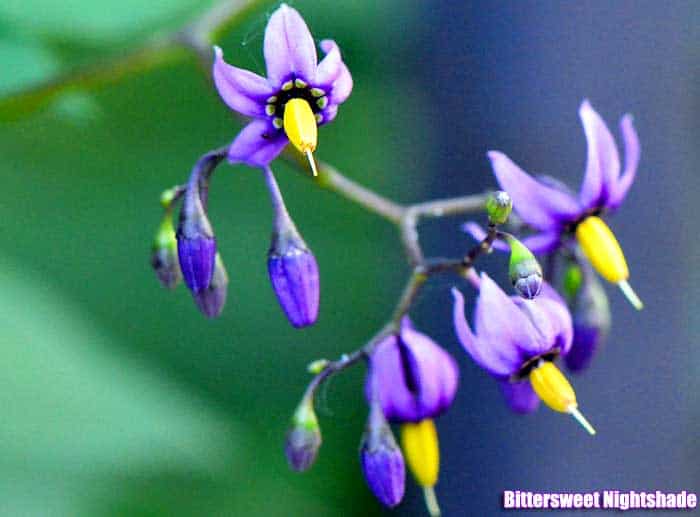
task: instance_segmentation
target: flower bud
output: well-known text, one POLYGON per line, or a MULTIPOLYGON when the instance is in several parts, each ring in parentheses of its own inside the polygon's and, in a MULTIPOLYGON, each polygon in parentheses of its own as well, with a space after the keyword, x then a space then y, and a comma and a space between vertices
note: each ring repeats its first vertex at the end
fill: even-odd
POLYGON ((204 290, 209 286, 214 272, 216 251, 216 242, 212 228, 200 196, 199 178, 194 173, 188 184, 180 214, 180 218, 177 233, 178 256, 184 280, 188 288, 194 293, 198 293, 204 290))
POLYGON ((533 299, 540 293, 542 286, 543 279, 542 270, 538 262, 530 250, 518 240, 511 236, 507 240, 511 250, 509 269, 509 273, 510 279, 515 289, 521 297, 528 299, 533 299))
POLYGON ((508 219, 512 210, 512 200, 509 194, 504 191, 497 191, 490 194, 489 195, 486 201, 486 209, 490 224, 504 224, 508 219))
POLYGON ((402 453, 385 418, 379 405, 375 403, 371 408, 366 429, 361 441, 360 452, 360 457, 363 474, 368 485, 378 500, 384 505, 391 508, 399 504, 403 498, 405 487, 405 467, 402 453))
POLYGON ((177 253, 177 241, 170 212, 166 212, 155 238, 152 249, 151 260, 151 264, 157 275, 162 285, 166 288, 171 289, 175 288, 181 279, 180 268, 177 253))
POLYGON ((589 271, 583 278, 581 285, 576 294, 571 300, 574 333, 572 346, 569 352, 564 357, 565 364, 570 371, 578 372, 587 368, 596 352, 602 345, 610 329, 611 323, 611 315, 607 296, 602 286, 596 277, 589 271))
POLYGON ((315 257, 308 248, 287 211, 282 197, 271 170, 266 168, 265 175, 275 214, 271 246, 268 253, 268 273, 275 293, 280 305, 291 324, 298 329, 314 324, 317 319, 320 295, 318 266, 315 257))
POLYGON ((220 315, 226 302, 229 278, 222 259, 217 252, 215 259, 215 265, 213 275, 208 287, 198 292, 193 292, 193 298, 199 309, 207 318, 215 318, 220 315))
POLYGON ((285 448, 285 453, 289 464, 292 469, 299 472, 306 471, 312 466, 316 459, 322 440, 319 426, 317 418, 313 408, 313 400, 305 397, 296 410, 292 419, 292 425, 287 434, 285 448))

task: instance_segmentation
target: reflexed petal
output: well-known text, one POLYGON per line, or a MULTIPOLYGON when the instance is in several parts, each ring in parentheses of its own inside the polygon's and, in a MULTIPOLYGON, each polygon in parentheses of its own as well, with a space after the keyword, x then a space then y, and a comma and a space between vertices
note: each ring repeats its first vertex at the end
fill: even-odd
POLYGON ((587 161, 586 170, 579 197, 580 202, 585 209, 602 206, 606 203, 608 198, 614 190, 618 180, 620 169, 620 159, 615 141, 607 126, 598 113, 593 109, 588 100, 584 100, 580 108, 579 113, 587 140, 587 161))
MULTIPOLYGON (((333 84, 332 89, 329 95, 329 99, 331 103, 336 105, 341 104, 349 97, 353 87, 353 80, 348 68, 341 60, 339 64, 339 72, 333 84)), ((330 40, 324 40, 321 44, 323 50, 330 53, 335 43, 330 40)))
POLYGON ((283 3, 272 15, 267 24, 264 39, 264 55, 267 67, 268 80, 272 86, 279 87, 283 81, 293 75, 311 83, 316 73, 317 61, 317 55, 314 40, 304 20, 296 10, 283 3))
POLYGON ((558 227, 562 224, 576 219, 580 213, 580 207, 576 199, 565 193, 537 181, 521 169, 504 154, 497 151, 490 151, 488 155, 497 180, 500 185, 512 198, 514 208, 524 221, 535 228, 542 230, 546 230, 558 227))
POLYGON ((326 91, 330 90, 333 84, 339 76, 342 71, 343 64, 339 47, 333 40, 324 40, 319 44, 326 55, 319 64, 315 75, 314 85, 326 91))
POLYGON ((266 79, 254 73, 227 64, 223 59, 222 50, 218 47, 214 47, 215 57, 213 68, 213 79, 220 96, 230 108, 246 116, 256 117, 265 115, 265 99, 274 93, 266 79))
POLYGON ((513 383, 508 380, 499 380, 499 386, 503 394, 510 409, 515 412, 524 414, 534 412, 538 407, 540 402, 539 398, 532 388, 529 381, 526 380, 521 382, 513 383))
POLYGON ((526 349, 527 353, 533 355, 543 354, 556 347, 560 349, 561 354, 566 354, 570 349, 573 337, 573 331, 571 315, 566 305, 561 298, 550 285, 545 283, 539 296, 532 300, 524 300, 518 297, 513 297, 514 302, 520 307, 530 320, 537 332, 538 338, 531 343, 534 347, 526 349))
POLYGON ((460 291, 453 287, 452 294, 454 299, 453 314, 454 327, 459 341, 475 362, 495 376, 507 377, 516 371, 520 366, 519 362, 495 353, 491 346, 476 337, 471 330, 464 314, 464 298, 460 291))
POLYGON ((613 210, 619 206, 625 197, 635 178, 640 156, 640 146, 638 136, 633 124, 633 120, 631 115, 625 115, 622 119, 620 125, 624 143, 625 155, 625 166, 624 171, 616 185, 607 203, 608 207, 613 210))
POLYGON ((554 232, 543 232, 531 235, 525 238, 521 241, 532 253, 541 255, 550 253, 557 249, 560 245, 560 240, 561 236, 560 232, 556 231, 554 232))
POLYGON ((265 166, 277 156, 284 148, 288 142, 288 140, 282 131, 278 131, 271 127, 266 120, 258 119, 251 122, 243 128, 231 145, 228 152, 228 160, 232 163, 244 163, 256 167, 265 166))
POLYGON ((324 110, 320 112, 323 118, 319 125, 323 125, 328 123, 332 121, 336 118, 338 111, 338 105, 329 104, 329 106, 324 110))

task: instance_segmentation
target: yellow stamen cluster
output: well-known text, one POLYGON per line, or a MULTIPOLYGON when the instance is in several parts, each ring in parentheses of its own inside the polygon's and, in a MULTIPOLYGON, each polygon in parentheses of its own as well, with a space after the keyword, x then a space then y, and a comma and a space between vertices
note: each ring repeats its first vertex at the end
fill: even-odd
POLYGON ((306 100, 299 98, 292 98, 285 105, 283 122, 284 130, 291 143, 303 154, 307 156, 314 176, 318 175, 315 161, 312 154, 315 150, 317 145, 317 123, 316 118, 309 104, 306 100))
POLYGON ((440 511, 434 491, 434 487, 437 482, 439 471, 439 446, 436 428, 432 419, 425 419, 417 423, 404 423, 401 427, 401 442, 404 455, 410 470, 419 485, 423 487, 426 506, 432 517, 439 516, 440 511))
POLYGON ((566 378, 556 366, 551 361, 541 361, 530 373, 529 377, 533 390, 546 405, 555 411, 571 414, 591 435, 596 434, 596 431, 579 411, 575 393, 572 387, 566 378))
POLYGON ((589 216, 579 223, 576 228, 576 237, 584 253, 595 270, 608 281, 618 285, 633 306, 639 310, 644 306, 627 281, 629 277, 629 270, 624 255, 618 242, 611 230, 603 220, 596 216, 589 216))

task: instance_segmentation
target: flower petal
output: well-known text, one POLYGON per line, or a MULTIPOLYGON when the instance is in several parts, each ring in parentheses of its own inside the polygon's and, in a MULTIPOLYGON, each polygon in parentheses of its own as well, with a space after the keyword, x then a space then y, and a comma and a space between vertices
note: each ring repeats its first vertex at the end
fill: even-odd
POLYGON ((561 243, 560 239, 561 233, 557 231, 551 232, 543 232, 531 235, 522 239, 522 242, 532 253, 541 255, 551 253, 559 247, 561 243))
POLYGON ((586 170, 579 197, 580 204, 586 209, 604 206, 608 198, 614 190, 618 180, 620 169, 620 159, 615 141, 606 124, 597 112, 593 109, 588 100, 584 100, 579 110, 579 115, 582 122, 587 142, 587 161, 586 170))
POLYGON ((265 115, 265 100, 275 92, 268 83, 266 79, 252 72, 229 65, 224 60, 221 48, 214 46, 215 58, 213 66, 213 79, 216 87, 221 97, 230 108, 246 116, 257 117, 265 115))
POLYGON ((510 409, 517 413, 525 414, 533 412, 539 407, 540 399, 532 388, 530 382, 526 380, 514 383, 504 378, 504 380, 499 380, 499 386, 503 394, 510 409))
POLYGON ((523 349, 525 353, 532 355, 544 354, 555 348, 559 349, 561 354, 565 355, 570 349, 573 337, 573 329, 571 316, 567 307, 559 295, 550 285, 545 283, 539 296, 532 300, 527 300, 517 297, 513 297, 514 303, 519 306, 530 321, 537 333, 537 338, 529 343, 530 347, 523 349))
POLYGON ((640 156, 640 146, 638 136, 633 124, 633 119, 631 115, 627 114, 622 119, 620 125, 621 132, 623 137, 625 153, 625 166, 623 174, 621 176, 608 200, 607 205, 609 209, 614 210, 619 206, 627 194, 635 178, 640 156))
POLYGON ((326 54, 319 64, 316 73, 314 84, 317 87, 327 91, 331 89, 333 84, 338 78, 342 70, 343 64, 339 47, 333 40, 323 40, 320 44, 321 48, 326 54))
POLYGON ((288 142, 288 140, 283 131, 274 130, 265 119, 256 119, 243 128, 229 148, 228 153, 228 159, 230 163, 244 163, 251 166, 258 167, 265 166, 276 157, 284 148, 288 142))
POLYGON ((267 67, 268 79, 271 85, 278 87, 292 75, 311 83, 315 75, 317 64, 317 54, 313 38, 304 20, 296 10, 283 3, 271 16, 267 25, 264 38, 264 55, 267 67))
POLYGON ((496 178, 502 189, 508 192, 512 199, 514 208, 525 222, 537 229, 546 230, 559 227, 563 224, 576 219, 580 213, 581 209, 576 199, 565 193, 537 181, 521 169, 504 154, 497 151, 490 151, 488 155, 496 178))

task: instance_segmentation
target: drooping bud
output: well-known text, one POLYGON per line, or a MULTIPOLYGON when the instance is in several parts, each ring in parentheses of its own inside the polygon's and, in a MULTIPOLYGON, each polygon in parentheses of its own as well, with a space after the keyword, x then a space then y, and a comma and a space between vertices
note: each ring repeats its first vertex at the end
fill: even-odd
POLYGON ((580 412, 578 408, 575 392, 566 378, 556 366, 550 361, 540 361, 538 365, 532 369, 529 375, 530 382, 534 391, 546 405, 555 411, 567 413, 571 414, 584 429, 592 435, 596 434, 595 430, 580 412))
MULTIPOLYGON (((580 287, 575 291, 575 295, 569 298, 572 310, 574 331, 572 347, 563 359, 568 369, 575 372, 581 371, 588 367, 597 350, 601 347, 610 330, 611 322, 611 315, 607 296, 602 286, 592 271, 588 270, 582 276, 580 287)), ((579 270, 578 265, 568 269, 575 268, 579 270)))
POLYGON ((287 211, 280 191, 269 167, 265 172, 275 214, 271 246, 268 255, 268 272, 274 291, 281 306, 290 323, 298 329, 314 324, 318 315, 320 291, 318 266, 315 258, 302 238, 287 211))
POLYGON ((405 487, 405 469, 403 456, 378 403, 372 403, 366 429, 361 441, 360 452, 360 457, 363 474, 369 487, 380 502, 387 507, 391 508, 399 504, 403 498, 405 487))
POLYGON ((284 131, 294 147, 307 156, 314 176, 318 175, 314 158, 312 153, 315 151, 317 144, 317 124, 315 116, 309 104, 306 100, 299 98, 292 98, 285 104, 283 120, 284 131))
POLYGON ((186 188, 177 231, 178 255, 184 280, 188 288, 195 294, 206 289, 211 282, 214 271, 216 251, 216 242, 211 225, 206 213, 206 188, 207 175, 220 160, 217 155, 214 160, 211 155, 204 155, 194 167, 186 188))
POLYGON ((299 472, 306 471, 312 466, 316 459, 322 441, 319 424, 313 406, 313 401, 310 397, 305 397, 298 406, 293 416, 291 426, 287 434, 285 448, 285 453, 289 464, 292 469, 299 472))
POLYGON ((180 269, 177 252, 177 241, 170 211, 167 211, 163 218, 154 240, 151 257, 151 264, 163 286, 169 289, 175 288, 181 279, 180 269))
POLYGON ((595 270, 608 281, 618 285, 632 305, 639 310, 643 308, 643 304, 631 287, 628 282, 629 272, 625 257, 616 238, 605 222, 597 216, 589 216, 579 223, 576 228, 576 237, 583 252, 595 270))
POLYGON ((207 317, 212 319, 218 317, 221 313, 226 303, 229 279, 223 261, 217 252, 215 259, 215 265, 213 275, 208 287, 198 292, 192 292, 194 301, 201 312, 207 317))
POLYGON ((528 299, 534 299, 540 292, 542 287, 543 277, 542 270, 537 260, 530 250, 518 240, 512 236, 508 236, 507 241, 511 250, 509 266, 509 274, 511 282, 518 294, 522 297, 528 299))
POLYGON ((423 489, 426 506, 431 516, 440 515, 440 510, 435 496, 434 487, 437 482, 439 471, 439 448, 437 432, 432 419, 425 419, 416 423, 404 423, 401 427, 401 443, 409 468, 417 482, 423 489))
POLYGON ((486 201, 486 209, 490 224, 504 224, 508 219, 512 210, 512 200, 509 194, 504 191, 497 191, 490 194, 489 195, 486 201))

